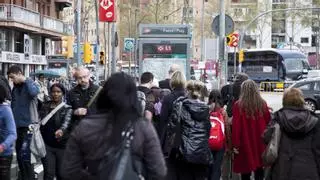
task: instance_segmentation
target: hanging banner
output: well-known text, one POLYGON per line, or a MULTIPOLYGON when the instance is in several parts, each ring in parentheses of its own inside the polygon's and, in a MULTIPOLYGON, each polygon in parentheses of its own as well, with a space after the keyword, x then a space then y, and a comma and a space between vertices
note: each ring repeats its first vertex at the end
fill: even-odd
POLYGON ((99 0, 99 21, 104 22, 115 22, 116 20, 116 14, 115 6, 116 8, 115 0, 99 0))

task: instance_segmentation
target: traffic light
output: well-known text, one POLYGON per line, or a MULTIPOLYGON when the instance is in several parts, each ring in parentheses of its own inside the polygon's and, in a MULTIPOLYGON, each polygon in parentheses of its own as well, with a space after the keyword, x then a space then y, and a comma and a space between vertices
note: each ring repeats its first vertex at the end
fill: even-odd
POLYGON ((244 50, 240 50, 239 53, 239 63, 242 63, 244 60, 244 50))
POLYGON ((100 58, 99 62, 102 66, 105 62, 105 54, 102 50, 100 53, 100 58))
POLYGON ((93 58, 93 54, 92 49, 90 43, 84 43, 83 58, 85 64, 91 64, 93 58))
POLYGON ((74 37, 72 36, 64 36, 60 39, 62 40, 62 55, 67 57, 68 58, 73 58, 74 54, 73 51, 74 37))

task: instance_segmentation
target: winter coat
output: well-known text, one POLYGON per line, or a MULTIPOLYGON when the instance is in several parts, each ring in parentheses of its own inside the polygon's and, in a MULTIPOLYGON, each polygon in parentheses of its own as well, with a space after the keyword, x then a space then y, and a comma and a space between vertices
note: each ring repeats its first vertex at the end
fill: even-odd
MULTIPOLYGON (((92 97, 94 96, 99 87, 100 86, 93 84, 91 81, 89 87, 90 88, 83 90, 80 85, 75 86, 69 93, 69 95, 68 104, 71 105, 73 110, 75 110, 79 108, 87 108, 87 105, 92 97)), ((88 110, 87 115, 94 114, 97 112, 95 103, 94 102, 88 110)), ((79 123, 79 119, 80 120, 84 117, 82 116, 78 116, 74 115, 73 118, 74 122, 75 120, 75 125, 79 123)))
MULTIPOLYGON (((110 137, 112 130, 112 124, 107 122, 112 120, 108 114, 97 114, 95 115, 91 115, 84 118, 71 134, 67 146, 64 156, 62 171, 62 174, 65 179, 76 180, 95 180, 98 173, 98 167, 105 153, 108 149, 108 144, 106 142, 110 137)), ((166 174, 167 170, 161 149, 158 137, 151 122, 146 120, 139 120, 135 125, 135 133, 132 145, 132 155, 140 157, 144 163, 144 168, 146 168, 148 175, 155 179, 162 179, 166 174)))
POLYGON ((3 156, 11 156, 14 150, 14 145, 16 138, 17 140, 17 135, 16 128, 13 116, 12 111, 9 105, 7 104, 0 104, 0 145, 4 146, 4 150, 1 154, 0 152, 0 157, 3 156))
POLYGON ((17 128, 24 127, 28 127, 31 123, 36 122, 39 120, 38 115, 37 105, 38 101, 37 100, 37 96, 40 91, 40 90, 37 84, 32 80, 28 78, 23 83, 19 84, 15 84, 12 91, 12 100, 11 104, 12 110, 17 128))
MULTIPOLYGON (((67 141, 70 129, 72 112, 71 106, 67 105, 64 105, 61 109, 54 114, 45 125, 40 128, 44 142, 47 145, 54 148, 65 148, 65 146, 67 141), (63 137, 60 139, 55 138, 55 132, 60 129, 63 131, 63 137)), ((51 108, 52 101, 47 101, 49 102, 44 103, 39 113, 41 119, 45 118, 54 108, 51 108)))
POLYGON ((203 102, 199 100, 189 99, 183 99, 181 111, 176 113, 180 113, 180 120, 181 142, 179 147, 181 155, 182 155, 182 159, 195 164, 210 164, 212 161, 212 155, 208 145, 209 136, 211 126, 209 118, 209 107, 203 102))
POLYGON ((263 111, 262 109, 263 114, 259 115, 257 114, 253 117, 247 117, 246 112, 241 110, 239 106, 239 100, 233 104, 232 110, 233 114, 232 127, 232 139, 233 147, 239 149, 239 154, 235 154, 234 158, 233 171, 236 173, 250 173, 255 170, 264 166, 261 158, 266 146, 261 138, 270 120, 270 113, 266 103, 264 105, 263 111))
MULTIPOLYGON (((271 169, 271 180, 320 180, 320 122, 318 117, 313 113, 305 109, 290 107, 292 108, 283 108, 276 112, 274 117, 274 121, 279 123, 282 132, 279 148, 278 158, 274 164, 271 169)), ((272 129, 268 128, 266 132, 265 141, 269 142, 271 138, 270 134, 272 134, 272 129)))
POLYGON ((159 129, 160 139, 161 144, 164 145, 165 139, 165 135, 167 128, 168 119, 172 112, 173 102, 178 98, 182 96, 185 96, 185 90, 183 89, 174 89, 171 93, 163 98, 163 99, 160 116, 160 125, 159 129))

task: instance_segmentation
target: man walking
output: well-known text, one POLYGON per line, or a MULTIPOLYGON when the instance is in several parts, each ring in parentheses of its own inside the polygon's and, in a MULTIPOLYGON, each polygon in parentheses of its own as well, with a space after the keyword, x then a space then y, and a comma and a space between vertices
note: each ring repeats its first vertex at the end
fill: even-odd
POLYGON ((94 102, 89 108, 88 104, 90 100, 94 97, 96 93, 99 88, 99 86, 94 84, 90 79, 91 74, 89 70, 85 67, 81 67, 75 70, 75 77, 77 81, 78 84, 70 91, 69 97, 68 104, 72 106, 73 112, 73 127, 78 124, 81 119, 85 116, 89 114, 93 114, 96 113, 96 106, 94 102))
POLYGON ((180 70, 180 66, 176 64, 172 64, 170 67, 169 72, 168 70, 169 76, 167 79, 160 81, 159 82, 159 87, 162 89, 168 89, 172 90, 170 86, 170 80, 172 75, 175 71, 180 70))
POLYGON ((40 91, 36 83, 32 79, 26 78, 22 73, 22 69, 18 66, 11 66, 8 70, 7 74, 9 78, 13 81, 14 86, 12 92, 12 100, 11 105, 16 125, 17 129, 17 136, 16 147, 17 158, 19 169, 19 180, 29 180, 34 179, 34 171, 33 166, 31 163, 31 152, 28 148, 22 146, 27 142, 26 137, 28 134, 28 126, 33 122, 38 122, 37 101, 37 96, 40 91), (21 149, 26 149, 26 151, 24 150, 21 149))

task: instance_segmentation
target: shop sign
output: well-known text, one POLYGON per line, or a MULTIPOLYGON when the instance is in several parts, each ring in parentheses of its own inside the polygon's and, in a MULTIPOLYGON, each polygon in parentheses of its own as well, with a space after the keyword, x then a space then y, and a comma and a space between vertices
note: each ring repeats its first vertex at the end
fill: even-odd
POLYGON ((22 64, 32 64, 47 65, 47 62, 45 56, 37 55, 30 55, 30 57, 26 59, 25 56, 25 54, 21 53, 16 53, 12 52, 2 51, 1 54, 1 62, 7 63, 22 64))

